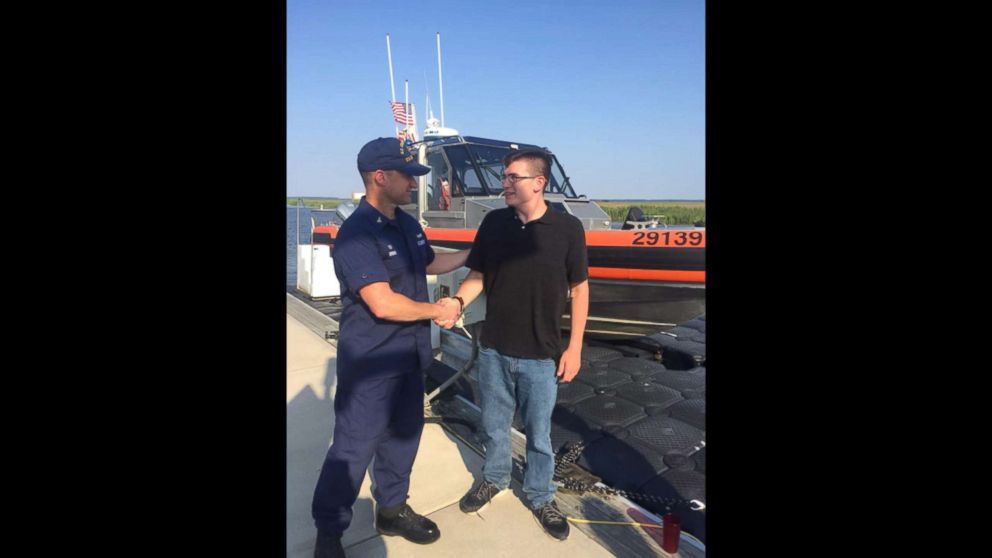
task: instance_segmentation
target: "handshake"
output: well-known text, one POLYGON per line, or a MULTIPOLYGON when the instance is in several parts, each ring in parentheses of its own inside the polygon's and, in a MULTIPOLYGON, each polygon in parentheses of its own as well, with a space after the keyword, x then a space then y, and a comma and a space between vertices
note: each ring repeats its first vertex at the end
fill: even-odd
POLYGON ((442 298, 435 302, 440 311, 440 316, 433 320, 435 324, 442 328, 449 329, 456 323, 462 312, 462 304, 459 300, 452 298, 442 298))

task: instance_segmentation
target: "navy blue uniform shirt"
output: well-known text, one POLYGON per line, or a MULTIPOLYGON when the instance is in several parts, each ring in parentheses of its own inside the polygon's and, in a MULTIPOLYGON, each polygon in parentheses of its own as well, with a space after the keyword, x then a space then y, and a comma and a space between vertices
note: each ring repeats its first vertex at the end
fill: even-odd
POLYGON ((425 369, 431 364, 430 319, 411 322, 390 321, 377 318, 358 293, 360 288, 370 283, 386 281, 393 291, 418 302, 429 302, 424 268, 433 261, 435 255, 417 220, 397 207, 395 220, 390 220, 367 202, 364 196, 355 211, 342 225, 335 240, 332 253, 335 271, 341 286, 342 313, 339 324, 337 370, 339 380, 351 380, 361 378, 396 376, 425 369))

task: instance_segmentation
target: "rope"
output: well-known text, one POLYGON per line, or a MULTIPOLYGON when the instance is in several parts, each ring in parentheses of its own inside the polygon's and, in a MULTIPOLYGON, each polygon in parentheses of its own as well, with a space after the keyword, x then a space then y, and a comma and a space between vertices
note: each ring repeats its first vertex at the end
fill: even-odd
POLYGON ((556 455, 555 478, 564 488, 580 494, 591 493, 606 496, 618 495, 633 500, 664 505, 667 511, 677 507, 687 508, 696 511, 704 509, 706 505, 697 500, 688 501, 680 498, 665 498, 653 495, 587 484, 569 476, 566 473, 567 468, 576 461, 584 448, 584 443, 575 441, 566 452, 556 455))

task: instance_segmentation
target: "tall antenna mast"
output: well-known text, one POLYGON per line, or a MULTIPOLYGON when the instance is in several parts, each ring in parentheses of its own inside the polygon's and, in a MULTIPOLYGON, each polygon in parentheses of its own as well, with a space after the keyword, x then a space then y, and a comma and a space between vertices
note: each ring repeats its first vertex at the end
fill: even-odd
POLYGON ((433 118, 433 115, 429 98, 429 89, 428 82, 426 76, 426 72, 424 72, 425 96, 425 119, 429 120, 429 119, 433 118))
MULTIPOLYGON (((437 31, 436 36, 438 59, 439 91, 441 114, 441 126, 444 127, 445 118, 444 115, 443 92, 441 62, 440 33, 437 31)), ((387 36, 387 42, 388 40, 388 34, 387 36)))
MULTIPOLYGON (((393 76, 393 70, 391 57, 390 38, 389 34, 387 32, 386 37, 387 51, 387 55, 389 67, 389 72, 391 91, 391 106, 390 104, 391 111, 393 106, 392 103, 395 103, 395 90, 393 76)), ((397 136, 398 134, 398 127, 396 126, 395 117, 394 120, 394 131, 397 136)))

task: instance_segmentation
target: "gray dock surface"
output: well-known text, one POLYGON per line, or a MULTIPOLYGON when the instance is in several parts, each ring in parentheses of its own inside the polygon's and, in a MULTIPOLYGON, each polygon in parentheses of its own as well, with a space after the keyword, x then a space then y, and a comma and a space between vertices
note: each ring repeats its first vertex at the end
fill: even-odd
MULTIPOLYGON (((411 480, 410 505, 418 512, 433 518, 443 535, 436 544, 420 546, 396 537, 382 537, 375 532, 370 484, 367 478, 354 509, 354 520, 343 540, 349 558, 380 556, 484 556, 516 553, 546 557, 625 556, 670 556, 639 526, 572 523, 570 538, 560 542, 545 534, 523 502, 519 476, 512 481, 512 493, 505 493, 478 514, 463 514, 456 503, 481 474, 482 464, 481 449, 438 424, 427 424, 411 480)), ((287 557, 311 557, 316 533, 310 514, 310 504, 314 486, 333 432, 333 397, 335 389, 336 324, 329 315, 335 308, 329 304, 318 310, 312 302, 287 293, 287 557)), ((632 504, 622 499, 570 494, 559 490, 559 504, 568 517, 610 521, 632 521, 623 513, 632 504)), ((467 420, 477 420, 477 408, 459 398, 445 406, 467 420)), ((705 549, 684 536, 677 556, 705 556, 705 549)), ((518 431, 513 435, 514 459, 522 462, 524 438, 518 431)))

